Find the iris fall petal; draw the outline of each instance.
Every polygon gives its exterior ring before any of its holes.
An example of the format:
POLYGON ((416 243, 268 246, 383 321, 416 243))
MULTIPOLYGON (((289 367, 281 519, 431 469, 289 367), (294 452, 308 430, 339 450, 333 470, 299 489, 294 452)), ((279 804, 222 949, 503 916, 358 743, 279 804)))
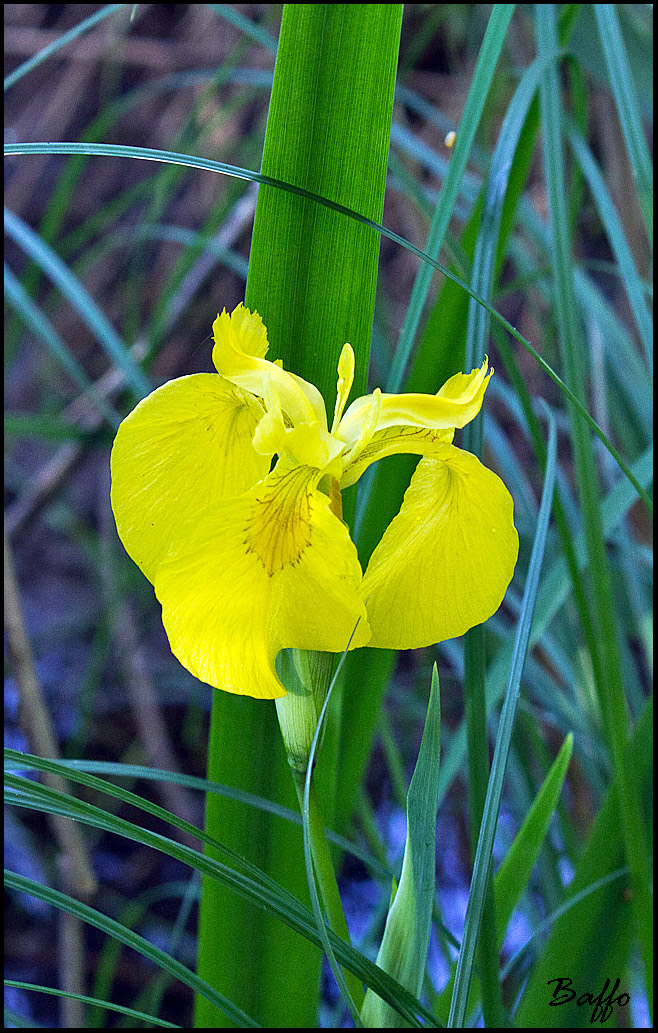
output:
POLYGON ((147 396, 121 424, 114 442, 111 458, 111 501, 119 535, 128 553, 152 583, 159 563, 177 537, 182 523, 208 504, 227 496, 239 495, 265 476, 270 466, 270 458, 259 454, 252 447, 252 437, 264 411, 261 404, 250 395, 218 375, 199 373, 170 381, 147 396))
POLYGON ((475 456, 449 445, 440 459, 423 458, 412 478, 399 514, 394 518, 372 556, 365 575, 362 590, 372 631, 370 645, 384 648, 405 649, 421 647, 458 636, 490 617, 499 607, 512 576, 518 553, 518 536, 513 523, 513 502, 500 478, 481 464, 475 456))
POLYGON ((346 527, 330 510, 329 499, 316 488, 319 471, 280 461, 275 470, 241 497, 207 506, 179 538, 184 543, 161 563, 155 582, 156 593, 163 607, 163 620, 172 650, 184 666, 203 681, 227 691, 271 699, 285 694, 273 666, 279 650, 289 647, 337 652, 345 650, 356 625, 352 648, 366 644, 370 634, 364 605, 360 597, 361 569, 346 527))

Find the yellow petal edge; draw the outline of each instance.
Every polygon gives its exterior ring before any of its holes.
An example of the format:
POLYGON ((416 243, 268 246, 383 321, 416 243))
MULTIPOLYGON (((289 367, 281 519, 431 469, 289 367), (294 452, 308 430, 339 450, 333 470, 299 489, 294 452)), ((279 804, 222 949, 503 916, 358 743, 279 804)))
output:
POLYGON ((499 607, 513 574, 518 552, 518 537, 513 521, 513 500, 500 478, 481 464, 476 457, 451 445, 447 446, 442 459, 422 459, 409 485, 400 512, 392 521, 372 555, 362 587, 372 633, 371 646, 396 649, 413 649, 456 637, 489 618, 499 607))

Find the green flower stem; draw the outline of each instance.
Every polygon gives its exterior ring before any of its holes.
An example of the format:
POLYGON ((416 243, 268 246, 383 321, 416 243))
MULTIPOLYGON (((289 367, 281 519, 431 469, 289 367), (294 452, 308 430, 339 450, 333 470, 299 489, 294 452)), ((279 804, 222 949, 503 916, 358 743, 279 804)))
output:
MULTIPOLYGON (((465 641, 465 713, 468 747, 468 793, 472 855, 475 859, 489 780, 489 751, 487 731, 485 684, 486 653, 483 626, 479 625, 468 632, 465 641)), ((492 879, 490 875, 486 886, 477 953, 481 972, 482 1004, 486 1028, 500 1028, 505 1026, 498 966, 498 953, 495 904, 492 879)), ((481 451, 481 446, 474 442, 473 452, 481 451)))
MULTIPOLYGON (((333 656, 313 651, 292 650, 280 659, 280 674, 288 691, 286 695, 276 701, 277 715, 302 815, 304 811, 305 784, 319 717, 329 686, 333 656)), ((312 862, 321 901, 331 929, 349 944, 350 938, 338 887, 330 849, 325 836, 315 777, 311 777, 308 799, 308 820, 312 862)), ((360 981, 347 971, 344 977, 357 1009, 363 1004, 364 992, 360 981)))
MULTIPOLYGON (((245 304, 260 313, 268 329, 271 359, 282 358, 286 368, 317 385, 332 410, 336 386, 336 365, 343 343, 350 341, 357 357, 354 394, 365 394, 379 252, 379 236, 373 229, 300 195, 308 191, 361 214, 364 219, 381 222, 402 12, 402 4, 285 4, 283 10, 263 156, 245 299, 245 304), (291 184, 300 194, 285 193, 269 185, 276 179, 291 184)), ((204 884, 199 943, 199 972, 267 1026, 314 1027, 318 1022, 320 953, 278 922, 236 909, 229 892, 204 884)), ((208 777, 294 806, 294 791, 276 727, 274 706, 260 700, 243 700, 214 694, 208 777)), ((302 900, 307 888, 299 829, 262 815, 257 818, 209 798, 206 827, 249 858, 257 858, 262 867, 302 900)), ((331 820, 338 736, 331 723, 341 709, 333 706, 323 748, 323 771, 317 777, 326 815, 331 820)), ((227 1024, 200 996, 195 1017, 198 1028, 227 1024)), ((345 498, 345 520, 350 523, 354 500, 345 498)))
MULTIPOLYGON (((331 930, 347 942, 350 942, 349 932, 338 887, 330 850, 325 834, 314 778, 312 777, 309 796, 309 826, 313 863, 321 898, 331 930)), ((350 971, 344 970, 345 980, 356 1006, 360 1010, 363 1004, 365 995, 361 982, 350 971)), ((305 774, 293 768, 293 778, 301 809, 303 810, 305 774)))

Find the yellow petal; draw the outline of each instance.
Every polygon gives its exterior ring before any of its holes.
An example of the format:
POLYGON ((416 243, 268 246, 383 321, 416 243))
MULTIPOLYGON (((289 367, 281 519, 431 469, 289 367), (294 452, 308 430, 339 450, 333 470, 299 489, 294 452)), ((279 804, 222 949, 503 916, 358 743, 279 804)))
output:
MULTIPOLYGON (((216 343, 213 352, 213 360, 217 364, 218 359, 223 364, 237 363, 242 355, 264 359, 269 348, 266 328, 259 313, 248 309, 240 303, 229 316, 225 309, 217 318, 213 326, 216 343)), ((223 373, 218 365, 218 372, 223 373)))
POLYGON ((322 396, 316 387, 265 358, 268 349, 267 332, 260 315, 239 304, 230 316, 224 309, 213 324, 214 346, 212 356, 214 365, 221 375, 242 388, 260 397, 264 397, 266 381, 276 391, 283 409, 294 423, 321 420, 326 430, 326 409, 322 396))
POLYGON ((359 622, 352 648, 365 644, 370 635, 364 606, 360 596, 361 569, 346 527, 330 512, 329 499, 315 488, 320 472, 280 461, 273 473, 238 500, 227 500, 199 511, 184 545, 167 556, 158 571, 154 588, 163 608, 163 620, 174 655, 197 677, 220 689, 262 698, 276 698, 285 692, 273 668, 279 650, 291 647, 336 652, 345 650, 355 626, 359 622))
POLYGON ((355 366, 355 357, 354 352, 350 344, 346 342, 339 357, 337 391, 332 428, 332 435, 340 423, 354 380, 355 366))
POLYGON ((486 355, 481 367, 473 369, 470 374, 460 373, 453 374, 437 393, 438 397, 452 400, 465 408, 472 405, 477 406, 475 416, 479 410, 489 378, 493 373, 493 369, 488 370, 488 358, 486 355))
POLYGON ((371 646, 400 649, 418 648, 461 635, 493 614, 500 605, 513 573, 518 553, 518 536, 513 523, 513 501, 502 481, 469 453, 448 445, 442 459, 422 459, 412 479, 399 514, 394 518, 372 556, 362 584, 372 633, 371 646))
POLYGON ((193 517, 199 508, 226 495, 237 496, 267 475, 270 459, 255 452, 251 439, 263 412, 261 404, 251 396, 216 374, 196 374, 168 382, 144 399, 120 425, 111 454, 111 501, 119 535, 128 553, 152 582, 163 556, 174 542, 182 522, 193 517))
MULTIPOLYGON (((377 425, 377 431, 397 426, 408 426, 433 430, 445 430, 463 427, 473 419, 480 410, 491 372, 487 375, 488 361, 485 357, 483 365, 469 374, 457 374, 448 380, 436 395, 418 394, 381 394, 381 413, 377 425)), ((367 417, 372 405, 372 396, 363 396, 352 403, 341 421, 336 434, 342 440, 352 444, 358 440, 362 423, 367 417)))
POLYGON ((446 445, 450 445, 454 436, 454 430, 436 430, 407 426, 399 426, 376 432, 368 443, 361 447, 356 447, 347 457, 340 483, 343 490, 356 482, 368 466, 380 459, 393 454, 405 453, 425 456, 442 455, 446 445))
POLYGON ((273 383, 272 375, 268 373, 265 379, 263 396, 266 412, 257 429, 253 441, 256 450, 270 456, 276 453, 281 457, 286 456, 297 465, 314 467, 321 470, 325 467, 343 451, 344 445, 327 432, 325 421, 312 420, 290 426, 284 417, 279 396, 273 383))

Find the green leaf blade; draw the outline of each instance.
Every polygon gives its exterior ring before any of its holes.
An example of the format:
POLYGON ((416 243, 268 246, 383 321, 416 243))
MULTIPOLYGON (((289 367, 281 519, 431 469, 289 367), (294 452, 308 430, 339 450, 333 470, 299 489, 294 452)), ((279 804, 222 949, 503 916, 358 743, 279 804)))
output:
MULTIPOLYGON (((267 327, 271 358, 282 358, 286 368, 316 384, 331 409, 335 395, 338 357, 345 341, 352 343, 357 361, 355 392, 365 393, 380 241, 369 222, 381 219, 402 10, 402 5, 317 4, 284 6, 267 126, 261 174, 239 173, 261 184, 255 217, 245 303, 260 313, 267 327), (321 194, 327 201, 320 208, 308 195, 321 194), (340 214, 344 208, 357 211, 357 221, 340 214), (281 181, 289 183, 286 192, 272 187, 281 181)), ((208 979, 230 987, 233 999, 254 1000, 254 1009, 266 1025, 314 1026, 317 1021, 321 955, 272 922, 255 924, 253 915, 237 909, 222 888, 210 886, 202 904, 199 967, 208 979)), ((214 695, 208 777, 293 803, 292 783, 273 709, 258 701, 237 701, 214 695), (251 771, 248 758, 255 753, 251 771)), ((248 856, 258 851, 260 863, 304 901, 308 899, 300 831, 242 819, 238 811, 214 797, 208 801, 207 828, 231 827, 232 845, 248 856)), ((332 823, 334 773, 328 741, 324 744, 323 814, 332 823)), ((218 1016, 199 998, 195 1022, 200 1026, 214 1025, 218 1016)), ((349 521, 349 500, 344 511, 349 521)))
POLYGON ((527 653, 547 535, 555 482, 557 454, 557 445, 555 421, 549 410, 549 439, 547 451, 548 456, 542 498, 513 652, 506 695, 502 710, 476 854, 462 942, 458 960, 448 1025, 452 1028, 462 1028, 464 1024, 480 924, 482 920, 486 889, 491 868, 494 840, 516 708, 519 696, 522 671, 527 653))
POLYGON ((642 125, 639 103, 632 76, 626 50, 614 4, 595 4, 594 9, 605 59, 622 131, 625 140, 647 233, 651 246, 653 242, 653 172, 651 158, 642 125))
MULTIPOLYGON (((437 669, 434 665, 427 713, 419 753, 407 796, 407 835, 400 881, 388 914, 383 938, 376 963, 388 972, 415 995, 420 997, 427 961, 435 891, 436 843, 440 753, 440 690, 437 669)), ((377 1028, 401 1026, 400 1016, 370 989, 361 1015, 366 1026, 377 1028)))

